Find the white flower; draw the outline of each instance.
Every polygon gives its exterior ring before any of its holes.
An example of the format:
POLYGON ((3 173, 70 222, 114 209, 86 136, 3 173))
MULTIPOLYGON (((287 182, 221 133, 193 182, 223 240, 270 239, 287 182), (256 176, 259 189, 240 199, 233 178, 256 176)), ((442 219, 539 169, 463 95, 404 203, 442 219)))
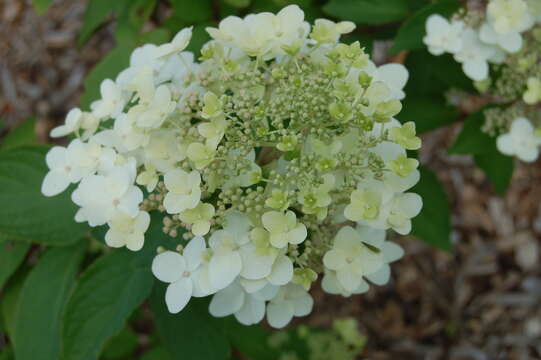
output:
POLYGON ((265 302, 271 299, 277 294, 279 287, 268 285, 259 291, 251 293, 247 293, 237 280, 224 289, 216 293, 213 297, 209 307, 209 312, 216 317, 225 317, 234 314, 236 319, 242 324, 247 325, 251 325, 259 323, 265 317, 265 302))
POLYGON ((74 139, 66 148, 58 146, 53 147, 47 154, 46 158, 46 162, 50 170, 44 178, 41 189, 42 193, 46 196, 54 196, 62 192, 72 183, 79 182, 83 177, 88 176, 95 172, 99 163, 100 149, 99 145, 95 144, 87 144, 82 142, 78 139, 74 139))
POLYGON ((288 324, 292 319, 295 316, 299 317, 308 315, 312 310, 313 304, 313 300, 309 293, 300 285, 290 283, 280 288, 276 296, 271 300, 267 306, 267 320, 270 326, 277 328, 282 328, 288 324))
POLYGON ((174 169, 176 164, 186 158, 186 147, 177 136, 175 133, 167 130, 156 130, 151 133, 149 141, 145 148, 143 156, 145 161, 153 165, 158 171, 167 173, 170 170, 174 169))
POLYGON ((105 79, 100 86, 101 99, 96 101, 91 104, 92 114, 100 119, 112 117, 115 118, 121 113, 126 104, 126 100, 122 92, 122 90, 116 83, 109 79, 105 79))
POLYGON ((519 32, 515 32, 499 33, 495 30, 488 23, 484 23, 481 27, 479 33, 480 39, 487 44, 496 45, 500 47, 504 50, 509 53, 514 53, 518 51, 522 48, 522 43, 523 43, 521 34, 519 32))
POLYGON ((390 95, 384 100, 395 99, 402 100, 405 96, 403 89, 408 81, 409 73, 405 66, 401 64, 392 63, 383 65, 376 68, 373 63, 369 63, 368 67, 362 70, 366 72, 373 77, 373 82, 382 82, 390 89, 390 95))
POLYGON ((192 27, 188 27, 183 29, 177 33, 170 43, 163 44, 158 47, 157 51, 157 55, 160 57, 182 52, 188 45, 191 39, 192 35, 192 27))
POLYGON ((541 80, 537 78, 533 77, 529 77, 527 81, 527 90, 524 92, 523 97, 523 101, 527 104, 532 105, 536 103, 541 101, 541 80))
POLYGON ((66 117, 65 124, 57 127, 53 129, 50 133, 51 137, 62 137, 67 135, 71 133, 77 132, 81 126, 82 121, 83 119, 83 115, 82 111, 78 108, 72 108, 68 113, 66 117))
MULTIPOLYGON (((420 180, 420 174, 419 170, 415 169, 405 176, 401 176, 393 171, 392 170, 384 172, 383 179, 386 186, 393 192, 402 192, 407 190, 414 186, 420 180)), ((398 144, 388 141, 383 141, 375 147, 370 150, 379 155, 389 168, 390 162, 394 161, 401 156, 406 156, 406 150, 398 144)))
POLYGON ((259 290, 269 283, 278 286, 284 285, 292 280, 294 272, 293 264, 290 258, 285 255, 285 249, 278 250, 270 245, 268 233, 259 227, 251 231, 252 242, 247 243, 240 248, 240 253, 242 261, 241 282, 249 293, 259 290))
POLYGON ((187 209, 192 209, 197 206, 201 198, 201 191, 200 186, 201 178, 199 173, 195 170, 189 173, 186 172, 180 169, 173 169, 164 174, 164 182, 168 192, 165 196, 163 204, 167 212, 171 214, 177 214, 187 209))
POLYGON ((541 23, 541 3, 537 0, 526 0, 530 14, 532 15, 537 22, 537 23, 541 23))
POLYGON ((195 208, 191 209, 187 209, 179 214, 179 219, 185 223, 191 225, 191 231, 194 235, 199 236, 205 235, 210 231, 211 221, 215 213, 214 207, 210 204, 200 202, 195 208))
POLYGON ((206 296, 214 292, 208 285, 204 275, 204 257, 207 251, 203 237, 194 237, 188 244, 184 250, 183 255, 172 251, 166 251, 156 256, 153 261, 152 266, 152 271, 155 277, 164 282, 169 283, 165 295, 165 299, 169 312, 174 313, 180 312, 187 304, 192 296, 197 297, 201 297, 206 296))
POLYGON ((327 293, 335 295, 340 295, 344 297, 348 297, 354 294, 361 294, 366 292, 370 289, 370 285, 364 279, 360 279, 358 287, 353 291, 348 291, 343 287, 338 279, 335 271, 325 268, 325 272, 321 284, 322 289, 327 293))
POLYGON ((464 73, 473 80, 481 81, 487 78, 489 74, 489 67, 487 62, 494 54, 496 50, 480 41, 478 33, 475 30, 467 28, 462 34, 463 45, 460 51, 456 52, 454 56, 455 60, 462 63, 464 73))
POLYGON ((505 34, 513 32, 522 32, 530 28, 533 24, 534 20, 529 11, 527 3, 523 0, 491 0, 487 7, 487 16, 488 22, 495 31, 500 34, 505 34))
POLYGON ((176 103, 171 98, 171 93, 168 87, 164 85, 162 85, 157 88, 153 99, 147 106, 143 105, 138 105, 143 107, 142 111, 138 114, 136 122, 139 127, 144 129, 153 128, 158 128, 172 112, 176 108, 176 103))
POLYGON ((209 240, 209 246, 214 252, 209 264, 209 275, 212 286, 217 289, 222 289, 229 285, 240 273, 242 269, 242 258, 240 252, 240 247, 250 241, 249 234, 251 223, 247 216, 239 212, 231 212, 226 216, 224 228, 213 233, 209 240))
POLYGON ((446 52, 453 54, 461 50, 462 42, 461 36, 464 28, 464 23, 461 21, 455 21, 449 22, 443 16, 434 13, 433 15, 429 16, 426 22, 426 36, 422 39, 427 46, 430 53, 434 55, 441 55, 446 52))
POLYGON ((345 226, 339 231, 334 239, 333 248, 324 255, 323 262, 325 267, 336 272, 337 278, 341 286, 348 292, 355 292, 361 285, 362 277, 369 275, 379 270, 383 264, 383 260, 380 252, 372 249, 365 245, 359 233, 349 226, 345 226))
POLYGON ((148 228, 150 223, 150 215, 144 211, 140 211, 135 218, 128 216, 122 212, 115 213, 110 221, 108 222, 109 228, 105 236, 105 241, 108 246, 117 248, 124 246, 133 251, 138 251, 143 247, 144 241, 144 234, 148 228))
POLYGON ((500 152, 507 155, 516 156, 521 160, 527 162, 533 162, 538 158, 539 152, 539 145, 541 145, 541 137, 536 132, 530 121, 526 118, 520 117, 513 121, 509 132, 498 136, 497 141, 497 147, 500 152))
POLYGON ((139 205, 143 199, 143 193, 138 187, 134 186, 135 174, 135 163, 131 162, 123 166, 117 166, 112 169, 105 175, 92 175, 84 178, 80 183, 76 190, 72 193, 72 201, 81 207, 76 216, 76 221, 87 221, 92 226, 97 226, 102 225, 111 220, 114 214, 119 211, 123 212, 130 217, 136 217, 139 212, 139 205))
POLYGON ((277 211, 269 211, 262 215, 261 219, 264 227, 270 234, 270 243, 277 248, 282 248, 290 244, 299 244, 303 242, 307 235, 307 231, 305 225, 297 222, 295 214, 291 211, 287 211, 285 214, 277 211))
POLYGON ((128 151, 132 151, 149 143, 149 135, 143 130, 136 126, 136 119, 142 111, 142 109, 134 106, 127 114, 121 113, 115 120, 113 129, 116 137, 122 146, 123 150, 128 151))
POLYGON ((282 54, 283 46, 301 46, 302 44, 301 40, 308 35, 309 29, 309 25, 304 20, 304 12, 296 5, 289 5, 280 10, 273 19, 274 31, 276 38, 277 45, 276 43, 274 50, 277 53, 282 54))
POLYGON ((395 196, 390 204, 390 209, 387 220, 388 225, 399 234, 406 235, 410 233, 412 228, 411 219, 420 213, 423 204, 422 199, 418 194, 412 193, 403 193, 395 195, 395 196))
POLYGON ((284 48, 291 47, 300 47, 302 44, 301 40, 308 34, 309 26, 304 21, 304 14, 300 8, 296 5, 290 5, 283 9, 276 15, 269 13, 250 14, 243 19, 233 16, 228 17, 221 21, 218 29, 214 28, 206 28, 207 32, 216 40, 227 43, 231 43, 243 50, 248 56, 262 56, 267 59, 284 54, 284 48))
POLYGON ((348 21, 344 21, 336 23, 327 19, 316 19, 315 22, 314 27, 310 36, 311 38, 320 43, 336 43, 341 35, 349 33, 355 29, 355 23, 348 21))
POLYGON ((380 269, 373 273, 364 276, 373 283, 377 285, 384 285, 390 280, 390 268, 389 263, 399 260, 404 254, 404 250, 398 245, 390 241, 385 241, 386 234, 385 230, 374 229, 366 226, 357 225, 356 230, 359 234, 363 242, 381 251, 383 263, 380 269))

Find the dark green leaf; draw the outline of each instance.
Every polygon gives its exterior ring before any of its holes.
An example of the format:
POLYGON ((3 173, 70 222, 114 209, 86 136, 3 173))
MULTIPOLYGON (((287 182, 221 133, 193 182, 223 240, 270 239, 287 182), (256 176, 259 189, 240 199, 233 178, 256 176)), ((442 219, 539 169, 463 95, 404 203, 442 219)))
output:
POLYGON ((5 347, 1 350, 0 351, 0 360, 15 360, 13 353, 13 350, 8 346, 3 346, 5 347))
POLYGON ((449 150, 449 153, 454 154, 464 154, 466 155, 473 154, 491 153, 495 146, 494 139, 482 131, 482 127, 484 122, 484 116, 482 111, 480 111, 471 115, 465 119, 462 130, 457 137, 454 143, 449 150))
POLYGON ((446 193, 442 185, 434 173, 424 167, 420 169, 421 174, 420 181, 411 191, 420 195, 423 200, 423 207, 420 214, 413 219, 412 223, 413 227, 412 234, 427 243, 442 250, 450 251, 452 246, 450 236, 451 229, 450 218, 450 209, 446 193))
POLYGON ((17 360, 56 360, 60 358, 61 340, 61 320, 72 288, 74 284, 75 277, 87 245, 83 241, 69 247, 52 248, 46 252, 30 273, 25 281, 21 294, 16 317, 14 334, 15 342, 15 352, 17 360))
POLYGON ((401 20, 407 16, 409 11, 407 1, 403 0, 331 0, 323 8, 326 13, 342 20, 349 20, 359 24, 379 25, 396 21, 401 20))
POLYGON ((52 4, 53 0, 32 0, 32 4, 35 10, 38 14, 38 15, 42 15, 46 13, 50 5, 52 4))
POLYGON ((202 24, 194 26, 191 40, 186 50, 194 52, 197 56, 200 52, 201 47, 208 41, 210 40, 210 37, 206 31, 205 28, 213 24, 207 23, 209 24, 202 24))
POLYGON ((208 311, 208 299, 192 298, 187 307, 177 314, 170 314, 166 308, 165 299, 165 284, 160 283, 155 286, 150 299, 151 306, 157 331, 170 355, 172 360, 222 360, 229 359, 230 353, 230 347, 226 335, 221 327, 220 320, 211 316, 208 311))
POLYGON ((25 145, 35 145, 37 141, 35 130, 36 122, 36 118, 29 118, 21 124, 13 129, 6 135, 1 144, 0 150, 5 151, 17 147, 25 145))
POLYGON ((275 349, 270 348, 268 344, 271 333, 263 328, 261 325, 246 326, 239 323, 233 316, 224 319, 224 325, 226 333, 233 347, 243 354, 251 359, 266 360, 273 360, 279 358, 280 354, 275 351, 275 349))
POLYGON ((187 24, 194 24, 203 22, 211 20, 212 16, 212 0, 199 0, 195 1, 191 0, 170 0, 170 1, 175 12, 174 16, 187 24))
POLYGON ((130 328, 124 328, 120 333, 109 340, 105 347, 102 355, 102 359, 107 360, 121 359, 122 358, 129 357, 136 350, 138 343, 137 334, 133 332, 130 328))
POLYGON ((153 279, 150 269, 137 263, 134 253, 123 249, 114 251, 100 258, 88 268, 81 278, 68 304, 63 325, 63 360, 93 360, 97 359, 105 343, 125 326, 125 322, 131 314, 147 297, 152 289, 153 279))
POLYGON ((27 252, 30 247, 29 243, 14 242, 8 241, 0 242, 0 291, 4 285, 9 278, 17 269, 21 263, 24 259, 27 252))
POLYGON ((415 122, 417 132, 421 134, 452 123, 458 118, 458 112, 453 106, 446 105, 444 100, 441 96, 433 95, 414 95, 404 98, 402 111, 397 115, 397 119, 404 123, 410 121, 415 122))
POLYGON ((103 80, 107 78, 111 78, 114 79, 118 73, 129 65, 129 59, 134 46, 133 45, 120 45, 108 53, 108 54, 101 62, 96 65, 85 79, 84 84, 85 91, 80 101, 81 107, 88 108, 91 102, 100 98, 100 85, 103 80))
POLYGON ((48 150, 48 147, 41 146, 17 148, 0 153, 0 203, 8 205, 0 207, 0 235, 10 239, 18 241, 37 242, 50 245, 67 245, 79 240, 88 229, 86 225, 75 222, 74 217, 77 208, 70 198, 69 190, 60 195, 48 198, 41 194, 41 183, 48 170, 45 161, 45 154, 48 150))
POLYGON ((493 185, 496 192, 501 195, 505 193, 513 175, 514 163, 513 158, 500 153, 494 145, 493 151, 481 154, 474 155, 475 162, 485 173, 487 177, 493 185))
POLYGON ((160 28, 141 34, 139 44, 145 44, 150 43, 158 45, 162 44, 170 40, 171 36, 171 32, 166 29, 162 28, 160 28))
POLYGON ((23 268, 14 275, 7 284, 7 288, 3 290, 1 299, 1 307, 3 326, 8 335, 14 340, 15 320, 18 310, 20 295, 22 289, 28 272, 28 268, 23 268))
POLYGON ((142 27, 153 11, 156 5, 156 0, 132 0, 125 3, 123 7, 118 11, 118 15, 116 27, 115 36, 117 43, 125 45, 137 43, 138 38, 142 27))
POLYGON ((472 82, 465 76, 460 64, 455 61, 451 55, 433 56, 425 50, 418 50, 410 53, 407 58, 405 65, 411 75, 405 89, 406 94, 436 94, 440 96, 444 92, 451 87, 459 88, 468 91, 473 91, 472 82))
POLYGON ((92 34, 102 23, 106 21, 113 11, 119 6, 123 6, 126 0, 119 0, 115 1, 107 0, 89 0, 86 9, 83 20, 83 25, 79 33, 78 41, 78 45, 82 45, 89 39, 92 34))
POLYGON ((162 346, 158 347, 150 350, 146 352, 141 356, 140 360, 170 360, 171 358, 168 353, 166 349, 162 346))
POLYGON ((233 7, 238 8, 244 8, 249 6, 251 1, 252 0, 224 0, 225 3, 233 7))
POLYGON ((457 0, 443 0, 424 7, 412 16, 406 20, 400 28, 391 51, 395 53, 404 50, 409 50, 420 49, 424 47, 423 38, 426 33, 425 28, 425 24, 428 17, 433 14, 439 14, 445 17, 452 15, 460 6, 457 0))

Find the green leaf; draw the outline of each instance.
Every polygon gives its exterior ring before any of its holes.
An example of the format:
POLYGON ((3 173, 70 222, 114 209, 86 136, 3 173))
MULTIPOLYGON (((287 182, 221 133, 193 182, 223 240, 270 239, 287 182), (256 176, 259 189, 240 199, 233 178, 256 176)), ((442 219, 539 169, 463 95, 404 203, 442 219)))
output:
POLYGON ((503 195, 506 191, 511 181, 514 168, 514 162, 513 158, 500 153, 494 145, 493 151, 481 154, 474 155, 474 160, 478 167, 482 169, 494 187, 494 189, 498 194, 503 195))
POLYGON ((21 294, 15 321, 14 337, 15 341, 15 355, 18 360, 56 360, 60 358, 61 340, 61 320, 80 264, 83 258, 86 247, 85 242, 80 242, 70 247, 52 248, 47 251, 30 273, 25 281, 21 294))
POLYGON ((118 9, 123 7, 128 0, 118 0, 114 1, 110 0, 89 0, 84 16, 82 28, 81 28, 77 42, 79 46, 83 45, 88 40, 92 34, 102 23, 106 21, 113 12, 118 9))
POLYGON ((449 204, 446 193, 442 185, 434 173, 423 167, 420 168, 421 176, 419 182, 411 191, 420 195, 423 200, 423 207, 419 215, 412 219, 412 223, 413 227, 412 234, 427 243, 441 250, 450 251, 452 247, 450 236, 451 231, 450 210, 449 204))
POLYGON ((404 19, 408 14, 408 5, 406 0, 331 0, 322 8, 326 13, 339 19, 352 21, 358 24, 380 25, 404 19))
POLYGON ((171 34, 169 30, 163 28, 160 28, 141 34, 139 43, 142 44, 153 43, 151 44, 159 45, 169 41, 171 37, 171 34))
POLYGON ((174 10, 174 17, 188 24, 195 24, 211 20, 212 18, 212 0, 170 0, 172 6, 174 10))
POLYGON ((51 4, 52 4, 53 0, 32 0, 32 4, 35 10, 38 14, 38 15, 42 15, 46 13, 51 4))
POLYGON ((191 41, 186 50, 191 51, 197 56, 200 52, 200 50, 205 43, 210 40, 210 35, 206 32, 205 28, 212 25, 214 25, 210 23, 195 25, 193 29, 191 41))
POLYGON ((281 355, 268 346, 271 333, 258 324, 259 325, 246 326, 239 323, 234 317, 230 316, 224 320, 225 331, 233 347, 235 348, 244 355, 251 359, 266 360, 271 360, 278 359, 281 355))
POLYGON ((21 243, 8 241, 0 242, 0 291, 4 285, 9 278, 17 269, 24 259, 30 247, 30 243, 21 243))
POLYGON ((457 137, 454 143, 449 150, 449 153, 454 154, 463 154, 467 155, 472 154, 478 154, 491 153, 495 145, 495 140, 487 134, 482 131, 482 127, 484 122, 484 116, 482 110, 473 114, 472 114, 465 119, 462 130, 457 137))
POLYGON ((414 121, 416 125, 416 129, 419 134, 427 132, 452 123, 458 119, 458 112, 454 107, 447 105, 441 96, 433 95, 413 95, 405 98, 402 111, 395 117, 403 123, 410 121, 414 121))
POLYGON ((105 347, 102 355, 102 359, 107 360, 111 360, 124 358, 129 357, 137 349, 138 343, 137 335, 134 331, 129 328, 124 328, 120 333, 109 340, 105 347))
POLYGON ((141 356, 140 360, 170 360, 171 358, 165 347, 161 346, 150 350, 146 352, 141 356))
POLYGON ((69 190, 55 197, 45 197, 41 192, 41 183, 48 170, 45 161, 45 154, 49 148, 41 146, 33 147, 20 147, 0 153, 0 203, 6 204, 0 208, 0 235, 11 240, 41 243, 51 245, 68 245, 78 240, 89 228, 84 224, 76 223, 74 219, 77 208, 70 198, 69 190))
POLYGON ((36 122, 36 118, 29 118, 21 124, 13 129, 6 135, 1 144, 0 149, 3 151, 18 147, 25 145, 34 145, 37 143, 37 139, 35 131, 36 122))
POLYGON ((156 5, 156 0, 132 0, 125 3, 123 7, 118 12, 118 17, 116 27, 115 36, 117 43, 125 45, 131 43, 136 44, 142 27, 154 10, 156 5))
POLYGON ((93 360, 97 359, 105 343, 125 326, 126 321, 133 311, 146 299, 150 292, 154 281, 150 269, 137 263, 135 253, 123 249, 114 251, 100 258, 91 265, 82 276, 68 304, 63 323, 63 360, 93 360))
POLYGON ((230 358, 230 347, 226 335, 221 327, 220 320, 211 316, 208 311, 208 299, 192 298, 187 307, 177 314, 170 314, 167 310, 165 302, 165 292, 166 284, 159 283, 155 286, 150 299, 150 303, 157 331, 172 359, 191 360, 224 360, 230 358))
POLYGON ((2 296, 0 297, 1 303, 1 309, 4 328, 8 335, 14 339, 15 319, 17 314, 20 295, 22 289, 28 272, 28 268, 23 268, 12 277, 8 283, 7 288, 2 291, 2 296))
POLYGON ((96 65, 85 79, 84 84, 85 91, 80 101, 82 108, 89 108, 91 102, 100 98, 100 85, 102 81, 108 78, 115 78, 118 73, 129 65, 129 58, 134 47, 133 45, 121 44, 111 51, 108 54, 101 62, 96 65))
POLYGON ((409 53, 405 65, 409 71, 410 77, 405 89, 406 94, 435 94, 441 97, 444 92, 451 87, 459 88, 468 91, 474 91, 472 83, 465 75, 460 64, 453 59, 451 55, 433 56, 424 49, 409 53))
POLYGON ((0 352, 0 360, 15 360, 12 348, 8 345, 6 346, 4 346, 0 352))
POLYGON ((406 20, 400 28, 395 39, 391 52, 395 53, 404 50, 409 50, 420 49, 424 47, 423 38, 426 33, 425 28, 425 24, 428 17, 433 14, 439 14, 445 17, 449 16, 456 12, 460 6, 457 0, 443 0, 441 1, 427 5, 406 20))

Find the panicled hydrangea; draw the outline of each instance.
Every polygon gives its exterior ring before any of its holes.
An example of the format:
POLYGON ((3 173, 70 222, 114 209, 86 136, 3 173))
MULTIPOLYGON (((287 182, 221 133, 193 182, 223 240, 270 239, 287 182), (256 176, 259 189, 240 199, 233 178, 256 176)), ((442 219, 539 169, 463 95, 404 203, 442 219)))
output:
POLYGON ((484 17, 470 25, 457 15, 449 21, 440 15, 436 14, 429 16, 426 23, 426 34, 424 41, 432 55, 441 55, 445 53, 453 54, 456 61, 461 62, 466 75, 474 81, 483 81, 489 77, 489 63, 500 64, 505 60, 506 55, 518 52, 523 46, 523 39, 524 33, 532 29, 538 19, 533 16, 533 3, 526 0, 489 0, 484 17))
POLYGON ((324 274, 323 287, 327 292, 346 296, 368 290, 369 282, 382 286, 390 279, 389 263, 402 257, 402 248, 385 239, 388 228, 405 235, 411 231, 411 219, 419 213, 422 205, 421 197, 407 191, 419 181, 418 161, 408 157, 407 150, 418 150, 421 145, 413 123, 401 124, 393 117, 400 112, 408 72, 401 64, 375 65, 356 41, 350 45, 338 42, 341 35, 354 30, 354 24, 318 19, 311 28, 299 7, 291 5, 276 14, 266 13, 224 19, 217 28, 206 29, 213 39, 204 45, 199 63, 185 49, 191 38, 191 28, 182 30, 169 44, 141 46, 132 53, 129 66, 114 79, 103 80, 100 99, 91 105, 91 111, 71 110, 64 125, 52 130, 52 136, 74 135, 75 139, 66 147, 53 147, 46 158, 50 170, 43 182, 42 193, 51 197, 77 183, 71 199, 80 207, 75 220, 88 222, 92 226, 107 225, 106 243, 114 248, 124 246, 135 251, 143 247, 145 232, 149 226, 151 210, 165 212, 164 232, 174 237, 184 233, 177 249, 160 250, 152 265, 153 274, 168 285, 164 299, 170 312, 180 312, 192 298, 214 294, 209 310, 215 317, 234 315, 242 324, 255 324, 266 318, 271 327, 284 327, 295 317, 309 314, 314 303, 308 291, 319 274, 324 274))
POLYGON ((534 129, 541 127, 538 114, 541 100, 541 4, 538 0, 489 0, 481 11, 461 12, 454 15, 449 21, 436 13, 427 19, 424 41, 431 53, 436 56, 445 53, 453 54, 455 60, 461 63, 465 74, 474 81, 478 91, 487 94, 490 101, 500 104, 507 109, 491 108, 484 110, 485 118, 483 130, 492 136, 498 136, 497 149, 504 154, 513 156, 530 163, 538 158, 539 132, 534 129))

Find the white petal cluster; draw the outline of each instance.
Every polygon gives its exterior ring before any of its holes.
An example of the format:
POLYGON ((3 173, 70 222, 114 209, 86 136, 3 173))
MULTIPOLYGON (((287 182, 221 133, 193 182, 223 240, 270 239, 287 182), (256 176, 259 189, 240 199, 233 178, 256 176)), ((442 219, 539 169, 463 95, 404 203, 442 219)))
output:
POLYGON ((497 149, 504 154, 517 157, 521 160, 527 162, 534 162, 539 157, 539 147, 541 144, 541 134, 539 130, 534 128, 532 124, 527 118, 519 117, 512 122, 509 132, 499 135, 497 139, 497 149))
POLYGON ((498 64, 503 62, 507 54, 519 52, 523 45, 523 33, 531 29, 540 19, 535 17, 538 7, 535 1, 521 0, 490 0, 486 8, 486 14, 480 25, 474 27, 468 26, 461 18, 455 17, 450 21, 440 15, 434 14, 427 18, 426 25, 426 35, 423 40, 432 55, 452 54, 457 62, 461 63, 465 74, 474 81, 483 81, 489 77, 489 63, 498 64))
POLYGON ((422 201, 419 195, 407 191, 419 181, 418 160, 407 157, 407 150, 418 150, 421 145, 413 123, 401 124, 393 117, 400 112, 408 72, 401 64, 374 65, 358 42, 348 45, 339 42, 340 36, 355 29, 353 23, 318 19, 311 28, 299 7, 292 4, 276 14, 264 13, 225 18, 217 27, 207 29, 212 38, 202 49, 200 62, 195 62, 193 54, 184 51, 190 40, 191 28, 183 29, 167 45, 143 45, 132 52, 129 67, 101 84, 101 98, 92 104, 90 111, 71 110, 65 124, 53 130, 51 136, 74 136, 68 147, 53 147, 45 159, 50 170, 43 181, 42 192, 47 196, 55 196, 73 184, 72 201, 80 207, 75 220, 88 222, 90 226, 108 225, 105 241, 110 247, 123 247, 136 251, 142 248, 151 217, 149 211, 162 211, 164 232, 174 237, 183 234, 175 249, 159 249, 151 267, 154 275, 168 286, 164 299, 170 312, 176 313, 185 308, 191 298, 213 295, 209 310, 216 317, 234 315, 242 324, 255 324, 266 318, 271 327, 284 328, 293 318, 308 315, 314 303, 308 291, 319 274, 325 274, 322 287, 329 293, 347 296, 368 290, 368 281, 381 286, 390 279, 389 263, 402 257, 401 248, 385 239, 387 229, 405 235, 411 231, 411 219, 421 211, 422 201))

